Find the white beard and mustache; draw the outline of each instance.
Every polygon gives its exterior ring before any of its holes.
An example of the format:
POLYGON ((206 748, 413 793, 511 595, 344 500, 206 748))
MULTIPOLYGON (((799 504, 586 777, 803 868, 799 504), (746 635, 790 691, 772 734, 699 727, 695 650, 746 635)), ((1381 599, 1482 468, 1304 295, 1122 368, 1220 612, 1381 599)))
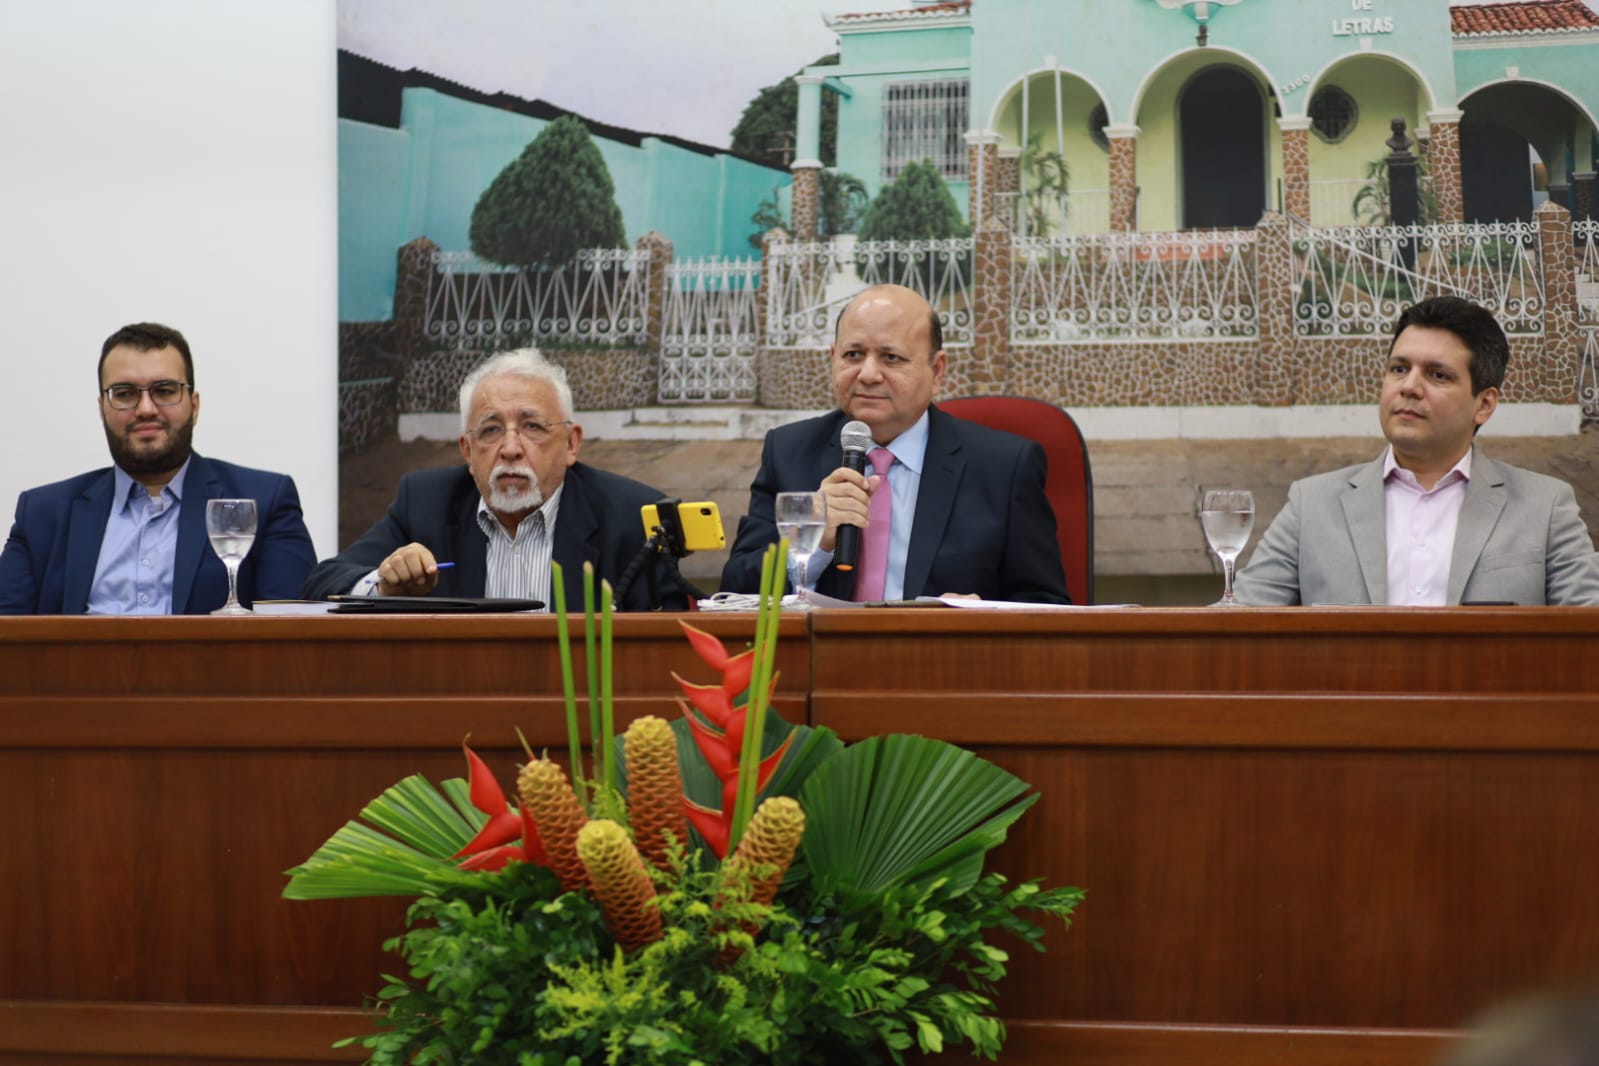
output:
POLYGON ((533 469, 525 464, 501 463, 492 468, 489 480, 490 488, 489 507, 497 513, 512 514, 531 511, 541 506, 544 498, 533 469), (509 489, 501 487, 500 478, 507 475, 526 477, 529 485, 524 489, 519 488, 509 489))

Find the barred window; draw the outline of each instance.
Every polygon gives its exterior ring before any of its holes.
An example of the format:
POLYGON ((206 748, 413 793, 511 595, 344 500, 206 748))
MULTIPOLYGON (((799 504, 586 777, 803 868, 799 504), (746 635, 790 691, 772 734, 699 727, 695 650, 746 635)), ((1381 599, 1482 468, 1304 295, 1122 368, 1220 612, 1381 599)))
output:
POLYGON ((894 180, 908 164, 930 159, 945 179, 964 179, 967 171, 967 151, 964 136, 968 123, 968 81, 953 79, 892 84, 887 86, 883 114, 884 180, 894 180))
POLYGON ((1308 110, 1313 129, 1324 142, 1335 143, 1346 137, 1355 125, 1358 113, 1356 103, 1350 95, 1336 85, 1328 85, 1318 90, 1311 99, 1308 110))

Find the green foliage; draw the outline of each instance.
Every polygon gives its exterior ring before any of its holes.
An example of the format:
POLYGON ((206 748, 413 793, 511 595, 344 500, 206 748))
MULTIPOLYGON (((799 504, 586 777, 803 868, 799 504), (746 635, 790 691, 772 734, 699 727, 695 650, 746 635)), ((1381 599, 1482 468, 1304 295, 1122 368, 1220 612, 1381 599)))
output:
POLYGON ((615 188, 602 156, 581 120, 568 114, 550 123, 488 186, 473 209, 469 233, 471 249, 482 258, 502 265, 526 267, 559 267, 571 261, 580 249, 621 247, 626 242, 622 214, 615 200, 615 188))
MULTIPOLYGON (((1365 170, 1365 184, 1358 190, 1350 209, 1359 225, 1388 226, 1394 225, 1387 164, 1385 155, 1367 163, 1365 170)), ((1428 162, 1425 156, 1417 156, 1416 168, 1418 191, 1418 211, 1417 224, 1431 224, 1437 221, 1437 200, 1429 176, 1428 162)))
POLYGON ((1034 134, 1029 137, 1021 159, 1021 168, 1025 178, 1025 209, 1027 213, 1027 233, 1036 236, 1044 236, 1053 231, 1057 224, 1064 225, 1067 216, 1070 170, 1060 151, 1044 151, 1040 135, 1034 134))
MULTIPOLYGON (((863 181, 848 173, 824 169, 820 172, 819 193, 819 237, 830 237, 855 231, 869 203, 869 194, 863 181)), ((774 188, 770 197, 761 201, 751 219, 757 228, 748 238, 752 247, 760 248, 765 234, 774 227, 790 228, 782 210, 778 189, 774 188)))
POLYGON ((861 241, 946 239, 966 236, 969 231, 961 216, 954 198, 935 165, 929 160, 906 165, 897 179, 885 186, 868 208, 857 231, 861 241))
POLYGON ((808 819, 802 847, 817 891, 870 898, 909 883, 946 879, 958 892, 977 880, 985 853, 1003 841, 1006 828, 1037 800, 1036 794, 1016 802, 1029 787, 1021 779, 951 743, 917 736, 893 735, 871 738, 851 746, 821 765, 809 778, 798 796, 808 819))
POLYGON ((1008 953, 987 939, 997 929, 1040 951, 1043 931, 1024 911, 1068 919, 1082 896, 1075 888, 1041 892, 1035 882, 1011 888, 995 873, 964 889, 942 880, 846 904, 796 888, 768 908, 730 898, 717 905, 718 874, 689 869, 661 879, 659 900, 668 931, 661 941, 625 955, 605 935, 595 907, 583 894, 561 894, 553 875, 539 867, 515 863, 503 873, 420 900, 410 911, 410 931, 388 945, 405 956, 411 980, 388 977, 379 998, 381 1031, 349 1041, 367 1048, 372 1063, 472 1063, 542 1066, 570 1063, 791 1064, 874 1062, 885 1052, 897 1063, 910 1051, 935 1052, 963 1044, 992 1060, 1005 1034, 994 1012, 993 988, 1005 973, 1008 953), (743 931, 749 921, 763 927, 757 938, 743 931))
MULTIPOLYGON (((731 147, 734 152, 776 168, 787 169, 794 158, 798 105, 798 88, 793 75, 776 84, 762 89, 746 107, 731 134, 731 147)), ((831 165, 835 159, 838 103, 836 94, 823 90, 822 99, 819 156, 824 165, 831 165)), ((836 53, 820 57, 812 66, 837 65, 840 57, 836 53)))

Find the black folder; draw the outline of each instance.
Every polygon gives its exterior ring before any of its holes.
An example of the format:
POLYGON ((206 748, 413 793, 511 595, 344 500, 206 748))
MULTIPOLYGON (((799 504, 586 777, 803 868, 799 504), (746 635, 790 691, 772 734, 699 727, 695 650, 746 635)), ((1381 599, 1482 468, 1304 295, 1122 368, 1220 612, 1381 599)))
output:
POLYGON ((515 598, 401 596, 331 596, 331 600, 337 603, 328 613, 370 614, 417 613, 427 614, 458 613, 503 613, 541 611, 545 604, 537 599, 515 598))

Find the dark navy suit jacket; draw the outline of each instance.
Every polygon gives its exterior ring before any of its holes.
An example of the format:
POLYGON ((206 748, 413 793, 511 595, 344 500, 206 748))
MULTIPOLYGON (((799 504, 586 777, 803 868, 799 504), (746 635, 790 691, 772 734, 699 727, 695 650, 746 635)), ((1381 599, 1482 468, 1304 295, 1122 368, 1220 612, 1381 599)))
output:
MULTIPOLYGON (((950 416, 934 406, 929 408, 929 436, 906 563, 904 597, 974 592, 986 599, 1069 604, 1053 511, 1044 492, 1046 461, 1042 448, 1035 442, 950 416)), ((749 512, 742 520, 721 580, 722 591, 758 592, 761 558, 767 545, 779 539, 774 518, 776 492, 813 490, 841 463, 840 432, 847 416, 836 411, 776 429, 767 433, 760 468, 752 485, 749 512)), ((846 600, 853 595, 854 576, 830 565, 817 581, 818 592, 846 600)))
MULTIPOLYGON (((258 599, 297 598, 303 578, 315 561, 315 552, 304 522, 294 481, 287 476, 193 455, 190 460, 179 517, 172 601, 173 614, 206 614, 223 605, 227 596, 226 570, 209 545, 205 527, 205 503, 212 498, 255 498, 258 512, 256 539, 239 572, 239 597, 247 605, 258 599)), ((85 611, 111 506, 114 483, 113 468, 105 468, 23 492, 18 500, 15 521, 0 558, 0 614, 80 614, 85 611)))
MULTIPOLYGON (((439 561, 454 561, 455 567, 441 571, 433 595, 451 597, 482 597, 485 593, 488 542, 475 516, 481 495, 465 465, 414 471, 403 476, 386 516, 337 557, 319 563, 304 582, 304 596, 314 599, 347 592, 397 548, 413 542, 425 545, 439 561)), ((577 462, 567 469, 556 524, 552 558, 562 565, 569 609, 581 610, 583 562, 593 562, 597 578, 616 584, 645 543, 641 507, 661 501, 663 495, 645 484, 577 462)), ((652 561, 665 610, 688 610, 687 591, 675 569, 659 557, 652 561)), ((648 575, 641 571, 627 590, 620 610, 651 610, 648 575)))

